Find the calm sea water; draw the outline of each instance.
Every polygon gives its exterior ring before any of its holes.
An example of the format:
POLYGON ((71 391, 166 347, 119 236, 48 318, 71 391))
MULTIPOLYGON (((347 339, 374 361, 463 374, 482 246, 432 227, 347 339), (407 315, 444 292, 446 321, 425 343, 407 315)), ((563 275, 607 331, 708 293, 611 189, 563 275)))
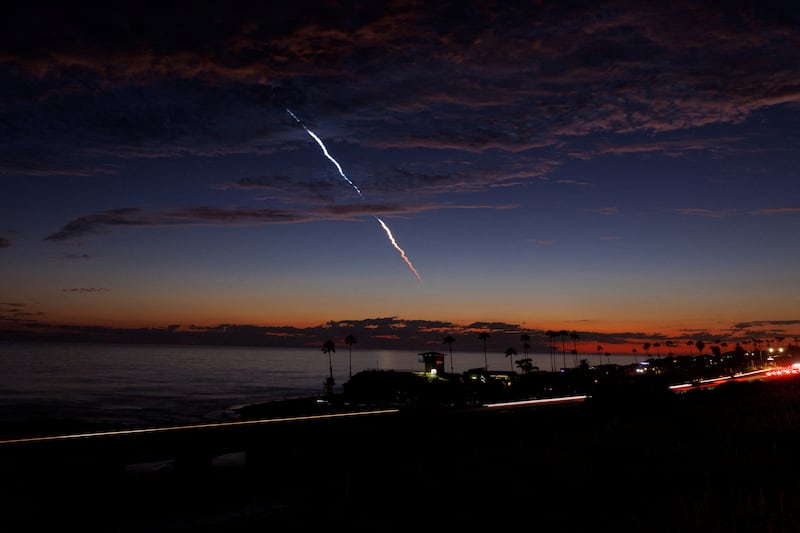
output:
MULTIPOLYGON (((19 421, 76 421, 105 423, 128 427, 224 420, 234 418, 233 408, 245 404, 282 399, 322 395, 324 379, 329 375, 328 358, 320 349, 231 347, 77 344, 0 343, 0 424, 19 421)), ((367 369, 422 370, 419 354, 412 351, 364 350, 353 347, 351 358, 345 346, 332 354, 334 378, 337 392, 348 379, 352 360, 352 373, 367 369)), ((484 365, 484 353, 460 353, 453 351, 453 368, 456 373, 484 365)), ((488 360, 490 368, 510 369, 511 361, 502 354, 490 354, 488 360)), ((545 354, 532 355, 534 364, 545 370, 550 368, 550 356, 545 354)), ((567 365, 573 365, 573 356, 567 354, 567 365)), ((449 355, 446 359, 446 369, 450 370, 449 355)), ((596 357, 585 357, 595 363, 596 357)), ((563 364, 559 354, 557 364, 563 364)))

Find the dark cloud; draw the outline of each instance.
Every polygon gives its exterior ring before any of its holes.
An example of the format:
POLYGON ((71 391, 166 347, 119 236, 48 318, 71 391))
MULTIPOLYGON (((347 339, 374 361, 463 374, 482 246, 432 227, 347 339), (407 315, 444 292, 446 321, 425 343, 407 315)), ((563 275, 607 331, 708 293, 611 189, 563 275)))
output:
POLYGON ((250 225, 280 223, 294 223, 308 221, 309 217, 284 210, 265 208, 228 208, 200 206, 182 208, 162 212, 148 211, 138 208, 122 208, 105 211, 76 218, 69 222, 58 231, 48 236, 43 240, 55 242, 62 242, 93 234, 108 232, 113 228, 128 227, 150 227, 208 225, 250 225))
MULTIPOLYGON (((345 339, 349 334, 356 337, 355 349, 385 349, 408 350, 415 354, 427 350, 446 351, 444 340, 447 335, 454 337, 453 352, 483 352, 484 344, 477 334, 488 331, 487 351, 494 354, 501 353, 508 347, 521 347, 521 334, 529 334, 532 353, 548 353, 550 338, 545 329, 524 327, 518 324, 499 322, 479 322, 464 324, 446 321, 401 318, 396 316, 359 319, 332 320, 318 325, 305 327, 240 324, 220 324, 213 326, 180 325, 170 324, 163 327, 143 328, 125 328, 47 323, 40 320, 44 314, 26 311, 24 303, 0 303, 0 320, 8 323, 0 332, 0 339, 75 340, 105 342, 130 342, 227 345, 300 346, 319 347, 327 340, 333 340, 337 348, 346 349, 345 339)), ((681 354, 688 350, 686 342, 701 340, 708 344, 718 340, 730 344, 748 341, 753 338, 787 337, 791 343, 795 338, 785 328, 800 325, 800 320, 742 322, 734 325, 728 334, 713 333, 702 328, 684 332, 678 338, 656 333, 626 331, 614 332, 596 332, 585 328, 568 332, 578 334, 578 346, 592 345, 590 353, 579 353, 579 357, 595 356, 600 352, 628 354, 631 346, 651 345, 650 355, 671 353, 681 354)), ((92 293, 99 290, 78 288, 67 291, 92 293)), ((572 340, 567 336, 566 348, 571 351, 572 340)), ((557 336, 559 354, 562 347, 557 336)), ((646 353, 637 348, 640 355, 646 353)))
POLYGON ((35 323, 38 318, 45 315, 41 312, 28 310, 26 304, 17 302, 0 302, 0 321, 17 324, 24 325, 35 323))
MULTIPOLYGON (((0 173, 85 174, 111 171, 107 159, 268 152, 286 146, 291 119, 284 112, 288 104, 322 124, 336 118, 338 137, 363 146, 465 151, 476 155, 490 151, 535 152, 545 147, 566 152, 577 140, 600 133, 616 138, 614 150, 636 150, 626 134, 672 132, 721 124, 738 124, 769 108, 800 104, 796 49, 800 43, 796 9, 787 3, 724 4, 685 1, 662 3, 609 2, 600 7, 591 2, 510 4, 506 2, 420 3, 302 2, 236 5, 222 12, 192 4, 191 8, 159 5, 155 10, 132 2, 108 7, 32 3, 7 11, 0 26, 0 95, 5 103, 0 130, 4 142, 0 151, 0 173)), ((697 145, 686 143, 669 146, 652 143, 646 150, 697 151, 697 145)))
POLYGON ((278 209, 266 208, 230 208, 207 206, 199 206, 176 209, 165 213, 156 215, 156 224, 186 224, 190 225, 208 223, 215 223, 231 225, 242 225, 276 223, 292 223, 308 221, 309 217, 293 212, 278 209))
POLYGON ((1 237, 0 238, 0 249, 9 247, 12 245, 11 241, 5 238, 1 237))
POLYGON ((800 213, 800 207, 790 206, 792 207, 786 206, 787 207, 782 207, 766 208, 757 210, 749 211, 748 214, 757 215, 768 215, 791 214, 796 214, 800 213))
POLYGON ((741 322, 737 323, 732 326, 736 329, 745 329, 758 326, 759 327, 767 325, 791 325, 800 324, 800 320, 759 320, 761 321, 741 322))
POLYGON ((725 210, 705 208, 679 208, 674 210, 678 214, 682 215, 695 216, 714 218, 725 218, 731 216, 732 212, 729 210, 725 210))
POLYGON ((109 292, 111 290, 107 288, 87 287, 80 287, 78 288, 69 288, 61 289, 62 292, 69 293, 73 293, 88 294, 109 292))
MULTIPOLYGON (((452 209, 514 209, 515 205, 426 205, 412 204, 405 206, 361 203, 363 204, 336 205, 306 210, 286 210, 271 208, 251 208, 247 207, 233 208, 206 206, 185 207, 161 212, 144 210, 139 208, 122 208, 104 211, 79 217, 68 222, 58 231, 44 238, 45 241, 60 242, 72 240, 89 235, 108 233, 115 228, 136 227, 192 226, 203 225, 230 226, 301 223, 322 219, 339 220, 355 220, 363 216, 412 214, 431 210, 452 209)), ((89 258, 86 254, 82 256, 67 255, 68 259, 89 258)))
POLYGON ((57 232, 47 236, 45 240, 56 242, 64 241, 90 234, 106 231, 111 227, 130 226, 145 226, 153 223, 143 210, 136 208, 118 208, 80 217, 69 222, 57 232))

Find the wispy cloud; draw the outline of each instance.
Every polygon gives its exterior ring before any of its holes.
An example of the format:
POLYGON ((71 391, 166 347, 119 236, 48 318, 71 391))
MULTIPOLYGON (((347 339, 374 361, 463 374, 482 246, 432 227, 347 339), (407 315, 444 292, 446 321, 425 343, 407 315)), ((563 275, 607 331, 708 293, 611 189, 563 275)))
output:
POLYGON ((106 288, 98 287, 81 287, 77 288, 67 288, 61 289, 61 292, 70 293, 90 294, 95 293, 99 293, 110 292, 110 289, 106 288))
POLYGON ((34 322, 36 318, 44 316, 43 312, 27 310, 27 304, 16 302, 0 302, 0 321, 15 323, 22 323, 24 324, 34 322))
POLYGON ((726 210, 705 208, 678 208, 673 210, 674 212, 681 215, 715 218, 725 218, 730 216, 734 213, 730 210, 726 210))
MULTIPOLYGON (((401 205, 361 203, 357 204, 341 204, 303 210, 286 210, 274 208, 258 208, 244 207, 234 208, 207 206, 183 207, 165 211, 150 211, 139 208, 121 208, 108 210, 79 217, 66 223, 60 230, 45 237, 44 241, 61 242, 72 240, 89 235, 107 233, 116 228, 132 228, 211 225, 220 226, 237 226, 302 223, 314 220, 354 220, 363 216, 412 214, 427 211, 450 209, 469 210, 483 210, 487 209, 502 210, 517 208, 516 204, 485 205, 477 204, 417 204, 401 205)), ((66 256, 71 259, 86 259, 90 256, 66 256)))
POLYGON ((791 214, 795 214, 800 213, 800 207, 776 207, 774 208, 767 208, 749 211, 748 210, 748 214, 755 215, 770 215, 791 214))
POLYGON ((611 206, 607 207, 604 207, 592 209, 588 211, 597 214, 610 216, 615 215, 621 215, 622 213, 620 208, 616 206, 611 206))
POLYGON ((787 335, 792 335, 792 331, 797 331, 798 326, 800 326, 800 319, 790 319, 788 320, 758 320, 734 323, 731 327, 731 333, 737 337, 748 338, 781 337, 787 335))
POLYGON ((162 212, 152 212, 137 208, 123 208, 108 210, 76 218, 66 224, 58 231, 48 236, 44 240, 54 242, 61 242, 78 238, 86 235, 106 232, 113 228, 149 227, 187 225, 215 224, 222 225, 237 225, 300 222, 310 220, 307 216, 284 210, 265 208, 225 208, 201 206, 183 208, 162 212))

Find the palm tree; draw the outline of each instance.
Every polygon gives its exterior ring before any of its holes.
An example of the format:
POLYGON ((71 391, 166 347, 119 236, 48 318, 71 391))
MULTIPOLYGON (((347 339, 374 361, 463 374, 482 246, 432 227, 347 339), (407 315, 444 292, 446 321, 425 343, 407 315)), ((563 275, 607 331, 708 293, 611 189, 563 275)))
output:
POLYGON ((704 341, 700 340, 699 340, 695 342, 695 346, 697 350, 699 355, 702 355, 702 352, 705 346, 705 345, 704 341))
POLYGON ((349 377, 352 378, 352 345, 356 343, 356 338, 351 334, 344 338, 344 342, 348 345, 349 351, 349 377))
POLYGON ((549 345, 551 364, 551 371, 555 373, 555 352, 556 354, 555 345, 555 339, 558 335, 558 333, 552 330, 547 330, 545 334, 549 340, 549 345))
POLYGON ((443 342, 444 344, 448 344, 450 353, 451 369, 451 374, 454 373, 453 369, 453 365, 452 346, 456 339, 452 336, 448 335, 444 338, 443 342))
POLYGON ((529 334, 525 333, 523 333, 520 337, 520 339, 522 343, 524 353, 526 358, 528 357, 528 353, 531 346, 530 347, 530 342, 531 338, 529 334))
POLYGON ((566 355, 565 340, 568 335, 568 331, 566 330, 560 330, 557 334, 561 337, 562 349, 563 362, 563 366, 566 370, 566 355))
POLYGON ((573 353, 575 357, 575 362, 577 368, 578 365, 578 360, 577 341, 580 337, 578 333, 574 331, 569 335, 573 342, 573 353))
POLYGON ((517 355, 517 351, 512 347, 508 347, 504 352, 506 357, 510 358, 511 368, 512 374, 514 371, 513 360, 513 356, 517 355))
POLYGON ((762 339, 757 338, 753 338, 752 341, 754 347, 754 351, 758 352, 759 363, 759 367, 763 366, 763 364, 761 348, 763 342, 762 339))
POLYGON ((537 368, 533 366, 530 358, 524 358, 519 360, 515 361, 516 365, 520 368, 524 375, 529 375, 535 368, 538 370, 537 368))
POLYGON ((322 352, 328 355, 329 363, 329 370, 330 374, 325 383, 328 395, 332 396, 333 392, 333 388, 335 383, 334 381, 332 369, 332 358, 331 353, 334 352, 335 354, 335 345, 332 340, 328 340, 323 343, 322 348, 322 352))
POLYGON ((602 353, 603 347, 600 345, 599 344, 596 348, 600 361, 601 366, 602 364, 602 353))
POLYGON ((487 347, 487 340, 492 336, 487 332, 481 332, 478 334, 478 338, 483 341, 484 348, 485 370, 488 370, 487 347))

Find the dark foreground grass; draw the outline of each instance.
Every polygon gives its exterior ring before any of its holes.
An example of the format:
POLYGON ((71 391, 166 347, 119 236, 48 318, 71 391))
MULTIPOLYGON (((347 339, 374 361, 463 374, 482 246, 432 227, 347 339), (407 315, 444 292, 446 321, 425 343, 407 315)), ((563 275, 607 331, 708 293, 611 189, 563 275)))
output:
MULTIPOLYGON (((518 529, 532 531, 626 531, 783 532, 800 531, 800 484, 794 467, 800 439, 800 384, 796 378, 777 382, 738 383, 676 395, 661 390, 607 391, 581 404, 510 409, 445 410, 278 426, 235 436, 247 450, 247 466, 185 469, 173 468, 138 474, 63 468, 48 473, 13 469, 4 490, 8 531, 31 531, 42 525, 72 525, 99 531, 186 531, 196 532, 305 531, 325 528, 367 531, 407 531, 411 528, 482 530, 518 529)), ((216 436, 199 434, 195 445, 216 436)))

